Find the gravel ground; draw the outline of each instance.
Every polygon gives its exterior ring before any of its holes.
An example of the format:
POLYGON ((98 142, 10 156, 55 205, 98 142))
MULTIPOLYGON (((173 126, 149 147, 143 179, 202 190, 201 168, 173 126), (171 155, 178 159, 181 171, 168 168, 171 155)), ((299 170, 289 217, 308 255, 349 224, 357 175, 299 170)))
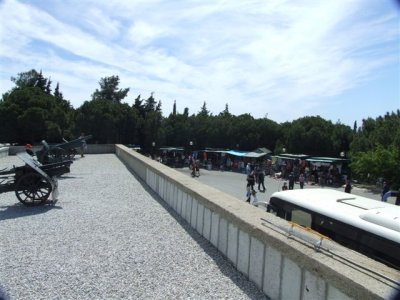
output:
MULTIPOLYGON (((0 299, 188 299, 266 299, 264 295, 229 263, 208 241, 203 238, 153 194, 112 154, 90 155, 75 160, 71 167, 71 173, 64 175, 59 181, 59 200, 55 206, 27 207, 20 204, 13 192, 0 194, 0 299)), ((0 169, 24 164, 16 156, 0 158, 0 169)))

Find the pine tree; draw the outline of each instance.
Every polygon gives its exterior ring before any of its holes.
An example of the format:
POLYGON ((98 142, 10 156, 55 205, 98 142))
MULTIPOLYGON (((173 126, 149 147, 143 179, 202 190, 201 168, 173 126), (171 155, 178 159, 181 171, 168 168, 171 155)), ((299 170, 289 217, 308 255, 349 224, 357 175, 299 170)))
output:
POLYGON ((206 105, 206 102, 204 102, 202 107, 199 113, 199 115, 206 116, 210 115, 209 114, 209 112, 206 105))
POLYGON ((40 88, 41 90, 45 92, 46 90, 47 83, 47 79, 43 77, 42 72, 42 70, 40 70, 39 74, 37 76, 35 86, 36 87, 40 88))
POLYGON ((173 108, 172 115, 176 116, 176 100, 174 100, 173 108))
POLYGON ((143 107, 142 102, 144 101, 142 100, 141 99, 141 95, 139 94, 135 100, 133 106, 135 108, 140 111, 143 107))
POLYGON ((186 117, 190 116, 189 115, 189 109, 190 108, 186 107, 184 109, 183 115, 186 117))
POLYGON ((151 96, 145 101, 145 106, 144 104, 145 110, 146 112, 153 111, 155 111, 156 107, 156 102, 153 95, 154 95, 154 92, 151 92, 151 96))
POLYGON ((225 114, 229 114, 229 110, 228 103, 226 103, 225 108, 223 112, 225 114))
POLYGON ((162 103, 160 99, 156 107, 155 111, 161 113, 162 111, 161 106, 162 108, 162 103))
POLYGON ((63 95, 60 91, 59 87, 59 83, 58 81, 54 92, 54 96, 58 99, 62 100, 63 99, 63 95))
POLYGON ((47 82, 47 84, 45 90, 46 94, 50 95, 52 90, 51 88, 51 84, 52 82, 50 76, 47 82))

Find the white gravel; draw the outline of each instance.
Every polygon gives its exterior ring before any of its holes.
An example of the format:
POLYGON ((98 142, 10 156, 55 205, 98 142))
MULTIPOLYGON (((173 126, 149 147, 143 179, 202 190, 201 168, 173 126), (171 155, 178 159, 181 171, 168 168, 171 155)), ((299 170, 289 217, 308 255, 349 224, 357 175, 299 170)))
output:
MULTIPOLYGON (((234 268, 208 241, 203 238, 153 194, 112 154, 90 155, 75 160, 71 167, 71 173, 64 175, 59 181, 59 200, 55 206, 26 207, 19 203, 13 192, 0 193, 0 299, 190 299, 266 299, 263 293, 234 268)), ((0 158, 0 169, 24 164, 15 156, 0 158)))

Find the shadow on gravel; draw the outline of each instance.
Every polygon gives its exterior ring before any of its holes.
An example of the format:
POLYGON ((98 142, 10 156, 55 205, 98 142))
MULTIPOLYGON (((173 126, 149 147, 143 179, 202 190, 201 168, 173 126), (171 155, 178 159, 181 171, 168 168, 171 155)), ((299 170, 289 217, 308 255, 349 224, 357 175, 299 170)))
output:
POLYGON ((5 291, 3 291, 2 287, 1 289, 1 284, 0 286, 0 300, 10 300, 9 296, 7 295, 5 291))
POLYGON ((0 206, 0 222, 5 220, 12 219, 34 215, 41 214, 45 213, 53 209, 63 209, 61 208, 63 207, 50 204, 45 205, 41 206, 26 206, 20 203, 16 203, 16 204, 8 206, 0 206))
MULTIPOLYGON (((206 239, 202 236, 185 220, 162 199, 135 173, 125 164, 121 161, 125 165, 127 169, 151 196, 178 222, 187 233, 204 251, 210 258, 212 258, 223 274, 231 280, 238 287, 245 293, 247 294, 250 299, 269 299, 262 291, 258 289, 254 283, 250 282, 246 276, 239 272, 231 262, 216 248, 206 239)), ((186 276, 183 273, 182 276, 186 276)))

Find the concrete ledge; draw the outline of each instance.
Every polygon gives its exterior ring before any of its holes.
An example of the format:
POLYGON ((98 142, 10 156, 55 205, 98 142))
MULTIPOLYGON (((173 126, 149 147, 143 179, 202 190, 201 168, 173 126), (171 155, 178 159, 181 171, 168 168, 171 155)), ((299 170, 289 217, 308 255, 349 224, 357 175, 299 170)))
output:
POLYGON ((88 144, 85 153, 90 154, 100 154, 111 153, 115 153, 115 144, 88 144))
POLYGON ((8 152, 9 154, 9 147, 0 147, 0 158, 3 157, 5 157, 9 155, 8 152))
MULTIPOLYGON (((98 154, 115 153, 115 144, 88 144, 86 149, 85 152, 87 154, 98 154)), ((26 147, 22 146, 11 146, 9 149, 8 155, 15 155, 20 152, 24 152, 26 147)), ((43 148, 42 147, 41 145, 36 145, 32 148, 34 152, 38 151, 43 148)))
MULTIPOLYGON (((330 255, 315 251, 313 246, 289 237, 278 229, 290 227, 287 222, 211 187, 207 186, 164 165, 150 159, 122 145, 116 145, 116 155, 131 169, 155 192, 195 229, 233 263, 239 271, 246 275, 252 281, 271 299, 388 299, 398 285, 392 282, 379 279, 352 265, 339 261, 330 255)), ((335 251, 361 266, 366 266, 388 277, 399 279, 400 273, 350 250, 335 244, 335 251)))

